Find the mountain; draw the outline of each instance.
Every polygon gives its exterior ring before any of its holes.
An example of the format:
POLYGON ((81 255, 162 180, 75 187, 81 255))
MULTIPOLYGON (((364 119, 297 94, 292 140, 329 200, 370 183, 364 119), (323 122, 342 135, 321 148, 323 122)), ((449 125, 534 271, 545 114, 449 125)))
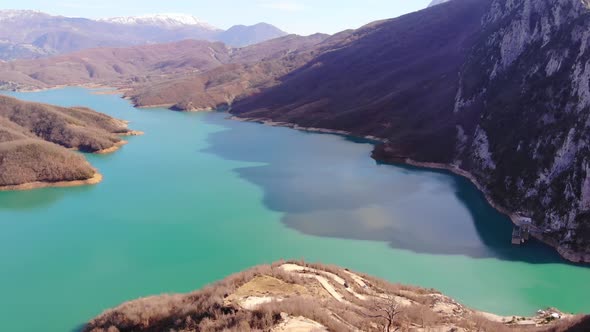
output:
POLYGON ((140 80, 147 80, 149 75, 159 78, 179 72, 197 72, 211 69, 226 63, 230 60, 229 50, 224 44, 202 41, 186 40, 179 42, 164 44, 148 45, 125 48, 103 48, 89 49, 49 58, 34 60, 21 60, 4 63, 0 63, 0 86, 4 82, 4 87, 10 87, 11 82, 17 82, 32 89, 68 84, 101 83, 105 84, 116 83, 128 83, 140 80))
MULTIPOLYGON (((326 39, 327 35, 318 34, 306 37, 291 35, 238 49, 231 49, 220 43, 188 40, 174 43, 138 46, 127 48, 104 48, 85 50, 74 53, 43 59, 14 61, 0 64, 0 87, 8 89, 38 89, 70 84, 101 84, 115 86, 134 87, 128 96, 139 106, 168 105, 179 105, 200 104, 200 108, 214 107, 223 102, 226 103, 243 94, 245 90, 250 91, 267 86, 272 77, 278 77, 290 71, 295 62, 287 60, 282 64, 271 65, 271 59, 279 59, 285 56, 293 56, 303 50, 312 48, 326 39), (243 76, 249 76, 247 85, 243 76)), ((303 65, 306 60, 300 59, 297 63, 303 65)))
POLYGON ((427 6, 430 7, 444 3, 449 1, 451 0, 434 0, 427 6))
POLYGON ((180 14, 160 14, 131 17, 119 17, 95 20, 80 18, 72 18, 60 16, 54 16, 39 12, 24 10, 0 10, 0 60, 32 59, 72 52, 89 48, 134 46, 143 44, 166 43, 188 39, 226 42, 231 46, 242 46, 285 35, 282 31, 268 24, 261 24, 249 27, 236 28, 225 31, 214 27, 192 16, 180 14))
POLYGON ((26 102, 0 95, 0 190, 15 189, 28 189, 52 185, 70 185, 96 183, 101 178, 83 156, 70 150, 74 149, 86 152, 110 152, 123 143, 119 135, 130 135, 135 133, 129 130, 124 122, 85 108, 66 108, 37 103, 26 102))
POLYGON ((187 294, 165 295, 150 297, 129 302, 110 310, 91 320, 82 330, 89 332, 124 331, 292 331, 364 331, 368 332, 395 331, 514 331, 549 332, 582 331, 588 327, 588 318, 565 315, 554 309, 549 309, 534 317, 502 317, 470 309, 434 290, 395 284, 335 266, 297 262, 288 262, 259 266, 229 277, 199 291, 187 294))
POLYGON ((205 29, 214 30, 218 30, 218 29, 199 19, 192 15, 180 14, 156 14, 152 15, 119 17, 100 19, 98 21, 116 24, 129 25, 141 25, 158 26, 166 28, 173 28, 191 26, 199 26, 205 29))
POLYGON ((264 23, 260 23, 251 26, 237 25, 233 26, 229 29, 221 33, 217 38, 226 44, 237 47, 243 47, 259 43, 268 40, 273 39, 287 35, 287 33, 270 24, 264 23))
POLYGON ((177 110, 204 110, 230 106, 236 99, 259 92, 269 87, 279 83, 278 79, 310 60, 313 55, 309 52, 327 39, 327 35, 318 34, 304 37, 291 35, 232 51, 231 62, 210 70, 180 77, 172 77, 147 83, 138 83, 124 95, 133 101, 136 106, 148 106, 159 105, 169 106, 177 110))
POLYGON ((443 6, 436 6, 395 19, 375 23, 357 30, 346 40, 319 54, 304 66, 283 77, 280 84, 233 104, 232 112, 241 117, 270 120, 303 126, 347 131, 356 136, 374 136, 386 142, 375 149, 374 157, 382 161, 403 162, 449 169, 472 179, 497 208, 510 215, 516 224, 530 225, 532 235, 557 248, 562 256, 576 262, 590 262, 590 164, 588 146, 590 140, 589 41, 590 12, 587 2, 576 0, 534 1, 482 0, 454 0, 443 6))

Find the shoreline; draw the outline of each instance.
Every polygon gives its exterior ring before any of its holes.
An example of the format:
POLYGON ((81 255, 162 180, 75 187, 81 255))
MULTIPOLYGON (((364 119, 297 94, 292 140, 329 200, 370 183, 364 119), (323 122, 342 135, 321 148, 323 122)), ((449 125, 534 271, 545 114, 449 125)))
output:
MULTIPOLYGON (((444 170, 467 179, 483 194, 488 204, 502 214, 508 217, 515 226, 519 226, 519 216, 515 213, 497 203, 492 199, 484 188, 472 174, 454 165, 436 163, 420 162, 407 158, 399 161, 403 164, 427 169, 444 170)), ((590 254, 575 253, 559 245, 555 240, 536 233, 530 233, 531 236, 537 240, 555 249, 562 258, 572 263, 581 264, 590 263, 590 254)))
POLYGON ((98 94, 118 94, 120 89, 125 89, 106 85, 97 83, 81 83, 79 84, 70 84, 54 85, 46 87, 17 87, 11 91, 26 93, 33 93, 61 89, 71 87, 77 87, 89 89, 113 89, 114 91, 107 93, 95 93, 98 94))
MULTIPOLYGON (((485 189, 472 174, 456 166, 448 164, 425 162, 420 162, 407 158, 397 158, 397 160, 391 162, 429 169, 444 170, 467 179, 483 194, 487 202, 495 209, 502 214, 506 215, 514 225, 518 225, 518 216, 513 212, 493 201, 485 189)), ((352 137, 369 140, 375 143, 387 143, 389 140, 370 135, 362 136, 356 135, 348 131, 313 127, 304 127, 294 123, 274 121, 267 118, 252 118, 235 115, 228 112, 229 115, 227 119, 244 122, 253 122, 271 126, 289 128, 305 132, 329 134, 352 137)), ((590 264, 590 253, 579 253, 563 247, 554 240, 539 234, 531 233, 530 235, 537 240, 555 249, 563 259, 572 263, 583 264, 590 264)), ((58 89, 66 87, 79 87, 91 89, 101 88, 112 89, 108 94, 118 94, 122 95, 124 99, 131 100, 123 96, 123 89, 130 89, 123 87, 114 87, 101 84, 90 83, 88 84, 78 84, 54 86, 49 88, 42 88, 33 90, 17 89, 17 91, 28 92, 35 92, 54 89, 58 89)), ((108 154, 118 150, 128 142, 123 141, 110 148, 94 152, 97 154, 108 154)), ((145 105, 139 106, 134 104, 133 106, 140 109, 145 108, 167 108, 172 112, 174 104, 152 105, 145 105)), ((137 131, 132 131, 128 133, 121 134, 121 136, 132 136, 143 135, 143 132, 137 131)), ((182 112, 209 112, 215 109, 195 109, 193 110, 182 110, 182 112)), ((388 162, 387 160, 372 158, 379 161, 388 162)))
POLYGON ((112 147, 96 151, 96 152, 93 153, 95 154, 101 155, 110 154, 118 150, 125 145, 128 144, 128 141, 122 140, 113 145, 112 147))
MULTIPOLYGON (((471 173, 453 165, 447 164, 427 162, 420 162, 407 158, 398 158, 397 163, 404 165, 408 165, 426 169, 444 170, 467 179, 483 194, 488 204, 500 213, 508 217, 515 226, 518 226, 518 218, 517 214, 502 206, 497 203, 492 199, 484 188, 471 173)), ((371 140, 385 144, 389 140, 372 136, 359 136, 347 131, 308 127, 303 127, 293 123, 283 122, 278 122, 263 118, 256 118, 240 117, 232 114, 228 119, 237 121, 248 122, 255 122, 271 126, 284 127, 309 132, 342 135, 371 140)), ((554 240, 538 234, 531 233, 530 235, 537 240, 555 249, 560 256, 565 260, 571 263, 580 264, 590 264, 590 253, 587 254, 574 252, 561 246, 554 240)), ((378 161, 388 162, 389 161, 381 159, 372 158, 378 161)), ((397 162, 389 162, 394 164, 397 162)))
POLYGON ((94 185, 99 183, 103 181, 103 176, 99 172, 95 172, 94 176, 88 179, 84 180, 65 181, 51 182, 46 182, 40 181, 27 183, 16 185, 0 186, 0 192, 15 191, 25 191, 37 189, 48 188, 60 188, 82 186, 90 185, 94 185))
POLYGON ((231 115, 228 119, 242 122, 251 122, 258 123, 271 126, 288 128, 306 132, 315 133, 329 134, 352 137, 370 140, 376 142, 382 143, 386 143, 388 140, 373 136, 370 135, 364 136, 355 135, 348 131, 340 130, 327 129, 323 128, 311 127, 306 127, 300 126, 296 124, 287 122, 278 122, 274 121, 264 118, 254 118, 240 117, 235 115, 231 115))
MULTIPOLYGON (((124 140, 121 140, 113 145, 112 147, 96 151, 91 154, 95 154, 102 155, 106 154, 110 154, 116 151, 117 151, 124 146, 128 144, 128 141, 124 140)), ((140 136, 144 135, 144 132, 140 131, 131 130, 127 132, 119 134, 118 135, 126 137, 135 136, 140 136)))

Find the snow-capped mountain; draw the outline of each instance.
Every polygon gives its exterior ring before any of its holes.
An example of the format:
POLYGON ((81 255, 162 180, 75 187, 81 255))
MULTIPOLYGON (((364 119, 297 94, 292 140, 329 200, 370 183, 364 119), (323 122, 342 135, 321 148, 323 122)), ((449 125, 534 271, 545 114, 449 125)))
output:
POLYGON ((49 16, 39 11, 29 10, 0 10, 0 21, 8 21, 18 19, 28 19, 49 16))
POLYGON ((212 30, 220 30, 215 27, 201 20, 194 16, 185 14, 152 14, 152 15, 117 17, 102 19, 98 21, 127 25, 147 25, 174 28, 186 26, 195 26, 212 30))
POLYGON ((5 60, 37 58, 66 53, 88 48, 105 47, 122 47, 147 44, 166 43, 189 39, 198 40, 221 41, 230 46, 239 47, 264 41, 282 36, 286 33, 275 27, 267 24, 233 27, 226 31, 217 28, 193 16, 184 14, 160 14, 125 17, 117 17, 102 19, 74 18, 62 16, 56 16, 36 11, 26 10, 0 10, 0 38, 3 42, 0 46, 0 59, 5 60))

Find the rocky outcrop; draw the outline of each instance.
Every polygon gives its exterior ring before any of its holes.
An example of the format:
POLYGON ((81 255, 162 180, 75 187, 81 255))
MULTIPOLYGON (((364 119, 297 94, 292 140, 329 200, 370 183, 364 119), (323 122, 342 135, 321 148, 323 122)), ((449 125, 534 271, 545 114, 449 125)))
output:
POLYGON ((469 137, 467 147, 461 151, 456 151, 453 162, 476 176, 496 202, 512 211, 532 218, 540 237, 555 245, 566 258, 576 261, 590 261, 590 218, 588 207, 587 169, 590 138, 590 52, 588 48, 590 17, 587 2, 576 0, 535 1, 513 1, 495 0, 482 22, 482 37, 471 54, 460 75, 461 84, 457 97, 456 117, 469 137))

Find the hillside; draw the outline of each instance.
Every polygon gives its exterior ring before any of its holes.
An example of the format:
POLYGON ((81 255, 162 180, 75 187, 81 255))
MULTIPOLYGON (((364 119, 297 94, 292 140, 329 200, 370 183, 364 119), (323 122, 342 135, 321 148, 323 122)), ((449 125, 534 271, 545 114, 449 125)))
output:
POLYGON ((178 72, 189 72, 202 71, 214 68, 229 61, 229 51, 224 44, 202 41, 188 40, 174 43, 139 46, 124 48, 101 48, 84 50, 79 52, 44 59, 32 60, 21 60, 4 63, 0 63, 0 84, 11 82, 17 86, 27 89, 43 88, 69 84, 99 83, 104 84, 130 84, 139 80, 148 80, 153 76, 158 78, 164 75, 172 75, 178 72))
POLYGON ((228 63, 208 71, 152 81, 154 82, 136 84, 131 91, 126 92, 125 96, 133 101, 136 106, 150 106, 157 105, 171 107, 177 110, 198 110, 229 106, 237 99, 255 93, 279 83, 278 79, 304 64, 311 59, 313 49, 324 41, 329 36, 320 34, 304 37, 291 35, 244 48, 232 50, 231 59, 228 63))
POLYGON ((44 104, 25 102, 7 96, 0 96, 0 190, 13 189, 28 189, 50 185, 86 184, 100 182, 100 177, 83 156, 68 149, 74 149, 86 152, 104 153, 112 151, 125 142, 119 136, 139 134, 127 129, 127 125, 123 122, 85 108, 65 108, 44 104))
POLYGON ((532 220, 532 235, 557 248, 564 258, 577 262, 590 262, 590 178, 587 155, 589 103, 588 74, 588 35, 584 32, 590 23, 590 12, 585 3, 575 0, 562 0, 549 2, 454 0, 444 5, 436 6, 392 20, 377 22, 356 31, 342 43, 320 54, 304 66, 281 79, 281 84, 233 104, 232 113, 242 117, 345 131, 360 136, 375 136, 388 142, 375 149, 374 158, 391 162, 403 162, 448 169, 471 178, 500 210, 509 214, 517 225, 532 220))
POLYGON ((83 18, 73 18, 61 16, 54 16, 40 12, 27 10, 0 10, 0 60, 31 59, 40 58, 82 50, 88 48, 133 46, 158 43, 167 43, 189 39, 212 41, 222 41, 231 46, 244 46, 283 36, 284 32, 269 24, 261 24, 253 26, 240 26, 225 31, 212 26, 190 15, 178 14, 161 14, 132 17, 119 17, 95 20, 83 18))
MULTIPOLYGON (((170 80, 192 79, 196 81, 203 80, 211 70, 226 71, 221 68, 225 65, 237 64, 241 67, 267 59, 278 57, 311 47, 327 38, 327 35, 317 34, 306 37, 291 35, 247 47, 235 49, 227 47, 223 44, 204 41, 187 40, 173 43, 138 46, 125 48, 96 48, 44 59, 11 61, 13 62, 0 63, 0 88, 10 89, 31 90, 65 85, 88 84, 98 84, 122 87, 131 87, 139 91, 145 86, 163 99, 171 99, 166 102, 155 102, 148 105, 174 104, 178 101, 164 91, 158 91, 152 86, 161 86, 170 80)), ((277 71, 275 76, 285 74, 285 70, 277 71)))
POLYGON ((581 331, 589 325, 583 318, 564 315, 553 309, 546 310, 535 317, 502 317, 472 310, 434 290, 389 283, 385 281, 337 267, 296 262, 260 266, 229 277, 200 291, 184 295, 164 295, 136 300, 107 311, 90 321, 82 330, 91 332, 112 331, 272 331, 278 332, 315 331, 486 331, 492 332, 513 331, 581 331))

